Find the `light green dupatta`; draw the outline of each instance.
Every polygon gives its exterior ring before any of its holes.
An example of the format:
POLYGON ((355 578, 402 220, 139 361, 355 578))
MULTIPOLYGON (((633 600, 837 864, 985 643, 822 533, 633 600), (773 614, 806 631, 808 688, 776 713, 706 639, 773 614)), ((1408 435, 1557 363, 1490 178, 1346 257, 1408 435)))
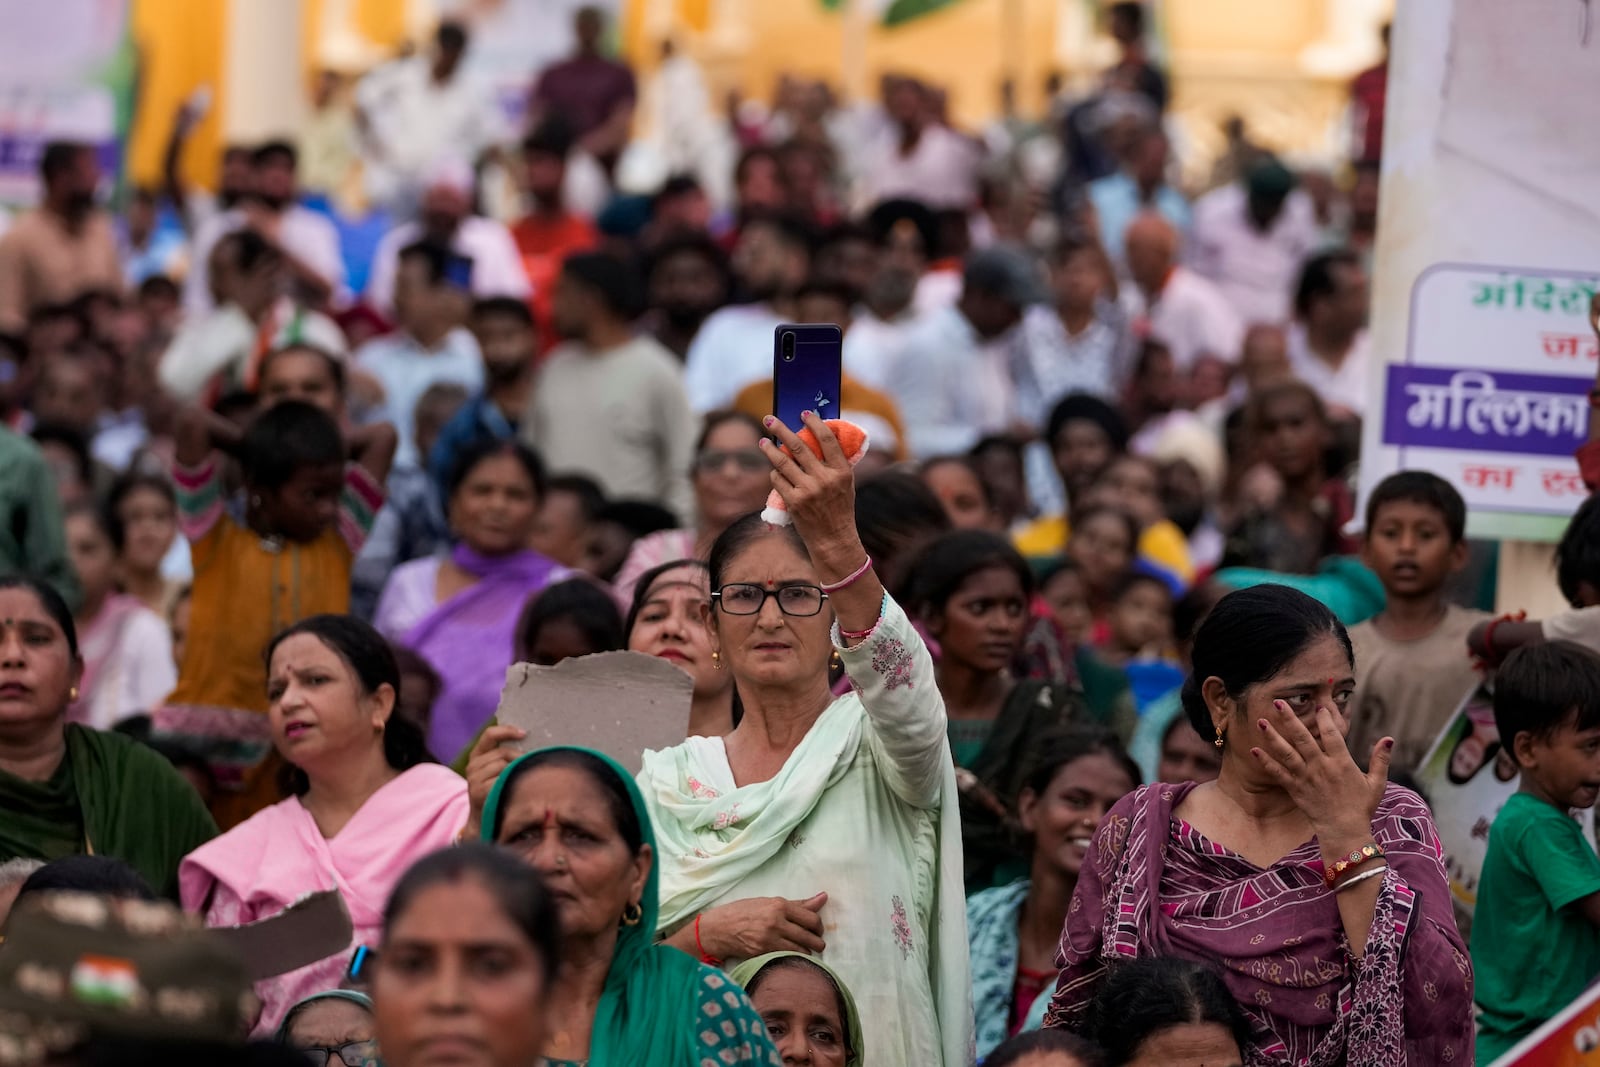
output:
POLYGON ((837 991, 843 1006, 845 1017, 842 1021, 847 1032, 850 1051, 845 1067, 861 1067, 865 1041, 859 1012, 852 993, 839 974, 830 966, 813 956, 795 951, 780 951, 756 957, 738 964, 729 973, 731 979, 748 992, 756 977, 769 965, 779 960, 792 958, 806 961, 827 976, 837 991))
POLYGON ((651 848, 654 857, 640 904, 643 914, 638 923, 621 927, 593 1025, 589 1063, 593 1067, 634 1067, 647 1062, 655 1067, 699 1067, 701 1061, 697 1029, 705 967, 683 952, 654 943, 659 907, 659 874, 660 856, 649 815, 635 781, 617 763, 599 752, 577 747, 560 746, 531 751, 508 766, 496 782, 486 802, 481 829, 482 839, 493 843, 507 789, 534 758, 557 752, 577 752, 600 762, 613 773, 624 789, 638 820, 643 843, 651 848))

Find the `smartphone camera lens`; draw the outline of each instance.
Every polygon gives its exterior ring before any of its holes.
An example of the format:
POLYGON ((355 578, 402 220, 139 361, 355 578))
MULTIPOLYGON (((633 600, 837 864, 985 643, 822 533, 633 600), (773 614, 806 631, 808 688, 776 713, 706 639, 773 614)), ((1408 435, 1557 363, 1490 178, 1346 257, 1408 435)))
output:
POLYGON ((782 356, 785 362, 793 362, 795 358, 796 348, 796 335, 792 332, 786 332, 781 335, 781 348, 782 356))

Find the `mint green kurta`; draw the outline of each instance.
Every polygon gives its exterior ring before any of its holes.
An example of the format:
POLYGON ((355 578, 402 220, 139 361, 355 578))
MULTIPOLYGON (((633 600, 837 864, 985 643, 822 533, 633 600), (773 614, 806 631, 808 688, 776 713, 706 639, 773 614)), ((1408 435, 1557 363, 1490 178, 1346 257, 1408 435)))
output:
POLYGON ((855 691, 830 705, 773 780, 736 787, 721 738, 693 738, 670 750, 646 753, 639 781, 660 841, 662 931, 671 931, 705 909, 743 899, 770 895, 801 900, 826 891, 824 961, 836 970, 857 999, 865 1029, 865 1062, 873 1067, 964 1067, 972 1062, 973 1032, 958 803, 944 709, 927 649, 898 605, 888 599, 873 637, 854 649, 838 649, 855 691))

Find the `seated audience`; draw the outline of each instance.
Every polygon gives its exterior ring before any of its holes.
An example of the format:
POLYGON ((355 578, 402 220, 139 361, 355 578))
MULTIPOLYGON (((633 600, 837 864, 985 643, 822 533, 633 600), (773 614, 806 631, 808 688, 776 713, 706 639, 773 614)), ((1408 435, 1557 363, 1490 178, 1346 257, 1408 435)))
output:
POLYGON ((81 504, 68 509, 65 530, 82 597, 76 616, 83 663, 77 696, 68 712, 69 720, 105 730, 130 717, 149 712, 165 700, 178 680, 169 630, 162 618, 134 597, 116 590, 115 575, 117 559, 125 545, 116 543, 117 524, 108 520, 108 514, 93 505, 81 504))
POLYGON ((443 682, 428 737, 428 749, 444 760, 454 761, 494 714, 504 682, 504 669, 514 661, 516 625, 529 598, 570 573, 562 565, 528 547, 545 487, 544 467, 538 457, 515 442, 484 441, 463 451, 448 484, 448 518, 456 543, 448 556, 424 557, 399 566, 390 576, 377 607, 373 623, 386 637, 419 653, 439 674, 443 682))
POLYGON ((1089 856, 1089 843, 1108 811, 1142 780, 1114 735, 1099 728, 1081 727, 1036 738, 1013 816, 1020 843, 1026 840, 1030 853, 1026 876, 972 895, 967 901, 967 921, 971 950, 978 1058, 983 1061, 1009 1037, 1041 1026, 1057 974, 1055 959, 1080 870, 1089 856))
POLYGON ((661 874, 658 865, 672 849, 659 850, 649 808, 633 778, 611 759, 587 749, 557 747, 527 753, 505 768, 482 803, 482 836, 533 867, 555 898, 561 926, 560 973, 546 995, 551 1032, 539 1052, 551 1063, 657 1063, 697 1067, 707 1059, 731 1066, 775 1067, 779 1061, 760 1017, 737 986, 715 966, 657 940, 661 874))
MULTIPOLYGON (((394 714, 400 687, 399 667, 383 638, 368 625, 347 616, 320 615, 291 626, 267 646, 269 713, 273 742, 288 769, 291 797, 262 811, 185 858, 179 877, 185 909, 205 914, 209 926, 234 925, 261 920, 320 890, 338 889, 354 925, 353 947, 377 943, 385 900, 404 870, 419 856, 454 842, 468 821, 467 784, 453 772, 434 763, 415 724, 394 714)), ((350 961, 348 950, 316 963, 256 984, 263 1008, 255 1029, 257 1035, 276 1032, 290 1009, 308 995, 336 987, 350 961)))
POLYGON ((98 731, 65 720, 70 703, 75 698, 83 667, 73 616, 58 592, 35 578, 0 577, 0 617, 8 620, 0 634, 6 665, 0 676, 13 679, 0 734, 0 802, 7 816, 0 820, 0 862, 16 859, 50 860, 86 853, 123 860, 165 896, 176 897, 179 860, 215 835, 216 827, 196 794, 160 755, 118 734, 98 731))

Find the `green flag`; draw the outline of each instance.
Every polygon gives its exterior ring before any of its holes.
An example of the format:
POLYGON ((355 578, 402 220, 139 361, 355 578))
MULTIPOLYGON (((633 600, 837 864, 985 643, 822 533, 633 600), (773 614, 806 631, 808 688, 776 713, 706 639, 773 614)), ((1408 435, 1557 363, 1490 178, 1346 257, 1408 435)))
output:
MULTIPOLYGON (((885 27, 894 27, 949 6, 959 0, 866 0, 874 21, 885 27)), ((844 8, 848 0, 819 0, 826 9, 838 11, 844 8)))

